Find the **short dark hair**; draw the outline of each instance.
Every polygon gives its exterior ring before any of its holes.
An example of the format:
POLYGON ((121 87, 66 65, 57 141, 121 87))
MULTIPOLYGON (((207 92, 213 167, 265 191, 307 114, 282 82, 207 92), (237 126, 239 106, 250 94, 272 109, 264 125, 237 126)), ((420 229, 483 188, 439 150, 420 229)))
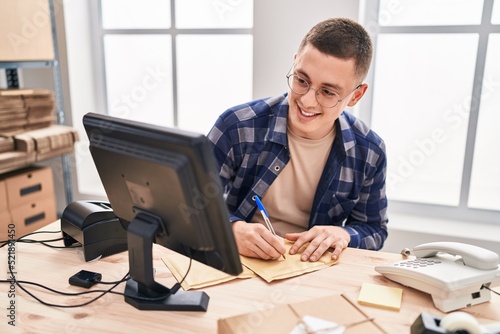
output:
POLYGON ((312 27, 311 29, 302 40, 298 50, 299 55, 306 45, 310 44, 323 53, 329 55, 345 60, 351 59, 355 59, 355 74, 361 81, 364 80, 369 70, 373 53, 373 46, 370 37, 365 29, 358 23, 350 19, 344 18, 332 18, 321 22, 312 27))

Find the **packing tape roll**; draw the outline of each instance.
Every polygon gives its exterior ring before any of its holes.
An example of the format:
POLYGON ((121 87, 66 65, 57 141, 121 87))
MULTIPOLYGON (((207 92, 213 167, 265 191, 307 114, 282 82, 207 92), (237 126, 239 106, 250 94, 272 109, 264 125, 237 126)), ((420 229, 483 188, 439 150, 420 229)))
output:
POLYGON ((453 333, 460 330, 465 330, 471 334, 481 334, 482 332, 481 328, 477 320, 471 315, 465 312, 453 312, 443 317, 440 322, 440 327, 444 329, 449 332, 453 333))

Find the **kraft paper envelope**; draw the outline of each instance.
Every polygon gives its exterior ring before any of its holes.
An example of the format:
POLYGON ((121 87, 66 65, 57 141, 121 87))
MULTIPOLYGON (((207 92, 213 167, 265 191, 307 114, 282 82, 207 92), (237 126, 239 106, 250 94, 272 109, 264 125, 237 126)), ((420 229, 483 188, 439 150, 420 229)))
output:
POLYGON ((292 245, 292 242, 285 240, 285 245, 287 249, 285 255, 286 259, 281 258, 277 260, 273 260, 269 261, 265 260, 240 256, 242 264, 248 268, 268 282, 275 280, 288 278, 330 267, 338 261, 332 261, 330 252, 325 252, 319 260, 315 262, 304 262, 300 260, 300 256, 307 245, 303 246, 298 253, 291 255, 289 254, 289 250, 292 245))
MULTIPOLYGON (((305 246, 295 255, 287 254, 292 244, 291 242, 285 240, 287 249, 286 255, 286 259, 281 258, 277 260, 265 260, 245 257, 240 255, 240 259, 243 266, 243 273, 237 276, 233 276, 218 270, 194 260, 193 261, 189 272, 181 285, 184 290, 197 289, 222 283, 238 278, 250 278, 258 275, 268 282, 275 280, 288 278, 329 267, 335 263, 331 258, 331 254, 327 252, 316 262, 304 262, 300 261, 300 256, 305 246)), ((172 273, 178 282, 182 281, 188 270, 190 259, 182 254, 172 252, 168 257, 161 259, 172 273)))
POLYGON ((184 280, 181 284, 181 287, 186 291, 192 289, 197 289, 222 283, 238 278, 245 278, 256 277, 256 275, 250 270, 243 266, 243 272, 237 276, 233 276, 197 261, 193 260, 189 272, 186 277, 190 261, 189 257, 173 252, 167 257, 161 259, 172 273, 179 283, 186 276, 184 280))

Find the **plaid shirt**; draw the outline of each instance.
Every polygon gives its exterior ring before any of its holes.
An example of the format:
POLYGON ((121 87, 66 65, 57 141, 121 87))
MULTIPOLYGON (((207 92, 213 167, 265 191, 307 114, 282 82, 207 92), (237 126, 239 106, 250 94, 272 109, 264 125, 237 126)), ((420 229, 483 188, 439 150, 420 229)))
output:
MULTIPOLYGON (((336 123, 336 137, 317 188, 310 212, 309 228, 316 225, 330 225, 343 226, 351 236, 349 247, 378 250, 382 247, 387 235, 387 199, 385 193, 386 161, 385 143, 362 122, 347 112, 343 112, 336 123)), ((208 136, 212 143, 226 197, 226 201, 231 217, 231 221, 242 220, 249 222, 256 210, 254 195, 263 196, 271 184, 290 160, 288 148, 287 130, 288 100, 286 94, 276 97, 258 100, 229 109, 219 117, 208 136)))

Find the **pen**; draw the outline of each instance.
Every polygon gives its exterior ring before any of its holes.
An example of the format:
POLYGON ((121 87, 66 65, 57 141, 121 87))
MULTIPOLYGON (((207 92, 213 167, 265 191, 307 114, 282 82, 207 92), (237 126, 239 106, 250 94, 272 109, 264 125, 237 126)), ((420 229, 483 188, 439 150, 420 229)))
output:
MULTIPOLYGON (((268 228, 271 232, 272 234, 276 236, 276 233, 273 227, 269 218, 269 216, 264 206, 259 197, 255 195, 253 198, 254 199, 261 214, 268 228)), ((285 259, 286 259, 284 255, 282 255, 284 260, 285 259)))

